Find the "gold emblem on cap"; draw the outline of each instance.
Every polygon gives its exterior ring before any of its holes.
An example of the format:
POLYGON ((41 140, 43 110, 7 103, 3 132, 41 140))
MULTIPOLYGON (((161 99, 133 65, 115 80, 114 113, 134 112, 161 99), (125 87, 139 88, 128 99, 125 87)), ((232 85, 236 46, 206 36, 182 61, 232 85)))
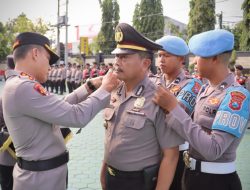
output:
POLYGON ((115 41, 117 42, 121 42, 123 39, 123 34, 120 28, 117 28, 116 32, 115 33, 115 41))
POLYGON ((139 99, 138 97, 134 103, 134 108, 139 109, 143 108, 145 102, 145 98, 143 97, 139 97, 139 99))
POLYGON ((13 45, 13 49, 20 44, 19 40, 15 41, 15 43, 13 45))

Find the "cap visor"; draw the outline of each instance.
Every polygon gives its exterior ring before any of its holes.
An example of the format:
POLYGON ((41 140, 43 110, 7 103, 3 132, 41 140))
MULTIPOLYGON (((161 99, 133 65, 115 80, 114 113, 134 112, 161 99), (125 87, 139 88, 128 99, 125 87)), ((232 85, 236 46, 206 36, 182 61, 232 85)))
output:
POLYGON ((125 49, 117 48, 110 53, 112 54, 134 54, 138 52, 138 51, 130 49, 125 49))
POLYGON ((48 51, 50 55, 50 59, 49 63, 50 65, 54 64, 59 60, 59 56, 55 53, 54 52, 46 43, 45 47, 47 51, 48 51))

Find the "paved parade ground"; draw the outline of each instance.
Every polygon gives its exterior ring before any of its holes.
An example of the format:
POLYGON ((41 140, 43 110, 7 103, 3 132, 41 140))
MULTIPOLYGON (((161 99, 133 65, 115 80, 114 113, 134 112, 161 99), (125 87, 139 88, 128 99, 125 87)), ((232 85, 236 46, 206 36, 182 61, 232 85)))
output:
MULTIPOLYGON (((77 129, 72 129, 74 134, 73 138, 71 139, 67 145, 70 153, 70 160, 68 164, 69 168, 69 186, 68 190, 100 190, 101 188, 99 180, 100 169, 103 158, 103 152, 104 130, 102 116, 102 112, 100 112, 81 132, 80 134, 76 134, 77 129)), ((240 176, 243 186, 243 190, 250 190, 250 129, 248 129, 242 141, 238 150, 237 163, 237 170, 240 176)), ((0 82, 0 95, 4 86, 4 82, 0 82)))

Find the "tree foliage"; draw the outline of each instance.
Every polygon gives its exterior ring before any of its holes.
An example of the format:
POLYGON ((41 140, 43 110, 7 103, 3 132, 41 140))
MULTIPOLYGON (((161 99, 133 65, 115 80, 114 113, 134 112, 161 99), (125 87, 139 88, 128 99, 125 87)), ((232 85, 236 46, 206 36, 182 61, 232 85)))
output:
POLYGON ((240 50, 246 51, 250 51, 250 0, 244 0, 243 5, 242 3, 243 17, 242 30, 242 34, 240 40, 240 50))
POLYGON ((211 30, 215 28, 216 19, 215 18, 215 0, 191 0, 190 3, 189 21, 188 26, 188 38, 189 38, 194 35, 205 31, 211 30))
POLYGON ((18 33, 25 32, 37 32, 43 34, 45 34, 49 29, 49 24, 44 23, 42 19, 40 17, 36 22, 32 22, 29 18, 28 19, 24 13, 21 13, 17 18, 10 20, 4 24, 0 22, 0 60, 4 60, 5 59, 7 55, 11 53, 12 45, 15 37, 18 33))
POLYGON ((138 2, 135 7, 133 18, 133 25, 137 31, 141 33, 145 36, 152 40, 155 40, 163 36, 164 32, 164 22, 163 9, 162 5, 161 0, 141 0, 139 5, 138 2))
POLYGON ((187 35, 187 31, 186 29, 182 31, 180 31, 179 27, 170 22, 167 22, 166 25, 170 30, 171 34, 182 38, 185 39, 186 39, 187 35))
POLYGON ((108 54, 114 49, 116 44, 115 41, 114 35, 115 31, 115 28, 119 22, 120 17, 119 14, 120 10, 119 9, 119 5, 117 1, 118 0, 102 0, 104 1, 99 0, 102 12, 102 24, 101 29, 98 35, 97 39, 99 47, 98 49, 100 49, 103 53, 108 54))

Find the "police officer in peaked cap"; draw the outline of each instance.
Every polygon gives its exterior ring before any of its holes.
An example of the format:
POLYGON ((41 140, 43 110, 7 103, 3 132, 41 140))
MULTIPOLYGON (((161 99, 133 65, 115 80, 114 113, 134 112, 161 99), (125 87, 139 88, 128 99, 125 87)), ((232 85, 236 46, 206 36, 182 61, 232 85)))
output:
POLYGON ((3 92, 2 101, 3 99, 3 111, 6 124, 16 150, 17 162, 14 168, 13 175, 14 181, 13 190, 66 190, 67 163, 69 159, 69 154, 66 149, 64 141, 59 125, 81 128, 85 126, 98 112, 109 104, 110 96, 110 92, 116 87, 118 82, 115 74, 110 73, 103 78, 102 85, 101 81, 93 80, 77 89, 62 100, 55 95, 48 92, 39 84, 47 81, 47 75, 50 65, 54 64, 59 58, 51 49, 49 41, 46 37, 37 33, 29 32, 19 33, 13 46, 13 54, 15 62, 15 72, 6 74, 7 80, 3 92), (100 87, 96 90, 99 85, 100 87))
POLYGON ((185 169, 183 177, 183 188, 187 190, 229 190, 233 189, 242 190, 240 179, 236 171, 236 151, 244 135, 250 115, 250 96, 249 92, 236 82, 232 73, 229 73, 228 66, 231 55, 234 45, 234 38, 233 34, 225 30, 212 30, 195 35, 190 39, 189 44, 190 51, 196 56, 197 66, 200 76, 208 79, 209 83, 202 87, 198 95, 193 116, 193 120, 178 104, 177 98, 173 97, 170 91, 163 88, 159 87, 154 99, 154 101, 167 111, 166 118, 170 127, 189 142, 189 151, 184 153, 185 169))
POLYGON ((120 23, 116 28, 115 35, 115 39, 117 43, 116 49, 112 52, 115 56, 114 71, 122 82, 117 89, 112 92, 111 97, 110 106, 104 110, 105 144, 105 151, 103 165, 101 173, 101 180, 102 188, 106 190, 142 190, 169 189, 174 175, 178 159, 178 146, 184 142, 174 131, 165 125, 165 112, 158 106, 151 101, 157 86, 148 78, 148 73, 154 52, 162 48, 161 46, 143 36, 139 33, 131 26, 125 23, 120 23))

